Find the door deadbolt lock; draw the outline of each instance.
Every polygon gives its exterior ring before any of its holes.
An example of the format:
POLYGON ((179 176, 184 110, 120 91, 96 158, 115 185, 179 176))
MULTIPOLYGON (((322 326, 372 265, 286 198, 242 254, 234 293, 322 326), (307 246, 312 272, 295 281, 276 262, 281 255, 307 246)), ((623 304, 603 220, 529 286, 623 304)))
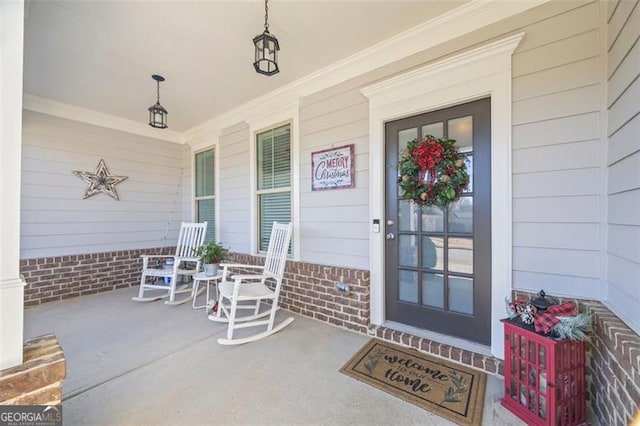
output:
POLYGON ((387 233, 385 236, 385 237, 387 240, 391 240, 395 239, 395 235, 392 233, 387 233))
POLYGON ((387 225, 390 226, 394 225, 394 221, 390 219, 388 220, 387 221, 387 225))

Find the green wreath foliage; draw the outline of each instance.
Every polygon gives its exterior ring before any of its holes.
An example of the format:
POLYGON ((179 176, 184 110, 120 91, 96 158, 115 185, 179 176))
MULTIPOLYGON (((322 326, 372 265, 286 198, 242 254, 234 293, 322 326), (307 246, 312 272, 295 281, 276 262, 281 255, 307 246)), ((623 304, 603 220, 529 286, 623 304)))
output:
POLYGON ((417 138, 409 142, 401 154, 400 160, 397 166, 399 174, 398 181, 401 191, 401 198, 412 200, 420 205, 444 207, 459 198, 463 190, 468 186, 469 176, 466 170, 465 155, 459 152, 453 139, 437 139, 429 135, 422 139, 417 138))

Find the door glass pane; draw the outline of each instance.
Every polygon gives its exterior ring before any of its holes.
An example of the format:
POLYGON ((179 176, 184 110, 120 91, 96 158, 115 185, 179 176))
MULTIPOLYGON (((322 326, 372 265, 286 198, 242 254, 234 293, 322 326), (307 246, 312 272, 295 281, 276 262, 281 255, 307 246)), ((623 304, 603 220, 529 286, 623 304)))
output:
POLYGON ((399 285, 399 300, 409 302, 418 303, 418 273, 414 271, 399 270, 399 277, 398 281, 399 285))
POLYGON ((425 136, 430 135, 436 138, 443 138, 443 122, 436 122, 438 123, 434 123, 422 126, 422 135, 423 139, 425 136))
POLYGON ((474 314, 473 301, 473 279, 461 277, 449 276, 449 295, 448 299, 449 305, 449 310, 467 314, 474 314))
POLYGON ((452 233, 462 233, 469 234, 473 233, 473 197, 469 196, 459 198, 456 202, 449 204, 448 225, 448 231, 452 233))
POLYGON ((399 200, 398 213, 398 229, 401 231, 418 231, 418 213, 419 205, 415 203, 412 203, 408 200, 399 200))
POLYGON ((463 193, 469 193, 473 192, 473 155, 474 154, 470 153, 466 155, 465 159, 466 167, 466 171, 469 177, 469 182, 467 186, 463 191, 463 193))
POLYGON ((398 132, 398 153, 400 157, 406 147, 408 142, 417 138, 418 134, 418 130, 416 126, 415 128, 411 128, 402 130, 398 132))
MULTIPOLYGON (((398 161, 403 154, 408 142, 417 138, 418 128, 414 126, 414 128, 405 129, 398 132, 398 161)), ((396 195, 401 196, 402 194, 402 190, 399 184, 397 187, 398 194, 396 195)), ((399 177, 399 170, 398 175, 399 177)))
POLYGON ((444 308, 444 277, 442 274, 424 273, 422 275, 422 304, 425 305, 440 308, 444 308))
POLYGON ((443 238, 423 236, 422 259, 422 267, 432 269, 443 270, 444 259, 443 238))
POLYGON ((398 238, 399 243, 398 264, 404 266, 417 267, 418 265, 417 260, 418 256, 417 237, 414 235, 399 235, 398 238))
POLYGON ((448 269, 450 272, 473 273, 473 238, 448 238, 448 269))
POLYGON ((422 232, 443 232, 444 228, 443 223, 443 211, 440 207, 436 207, 432 206, 430 207, 423 206, 421 209, 422 217, 422 232))
POLYGON ((473 148, 473 116, 466 116, 448 121, 448 138, 456 140, 456 145, 461 152, 471 151, 473 148))

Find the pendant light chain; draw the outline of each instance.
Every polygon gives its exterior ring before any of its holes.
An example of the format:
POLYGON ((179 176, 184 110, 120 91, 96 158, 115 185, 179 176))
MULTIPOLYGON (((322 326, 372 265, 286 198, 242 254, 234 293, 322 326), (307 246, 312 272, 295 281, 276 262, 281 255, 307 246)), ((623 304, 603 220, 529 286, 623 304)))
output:
POLYGON ((268 27, 269 29, 268 18, 268 0, 265 0, 265 31, 268 32, 269 32, 268 27))
POLYGON ((161 82, 157 81, 157 102, 159 105, 159 83, 161 82))

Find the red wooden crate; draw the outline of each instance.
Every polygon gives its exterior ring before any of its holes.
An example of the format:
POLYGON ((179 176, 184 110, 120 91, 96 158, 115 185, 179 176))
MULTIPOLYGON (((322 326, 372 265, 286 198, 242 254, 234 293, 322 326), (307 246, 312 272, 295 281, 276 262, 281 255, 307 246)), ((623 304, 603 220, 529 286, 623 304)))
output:
POLYGON ((509 320, 503 320, 505 336, 505 394, 501 404, 530 425, 577 425, 585 423, 585 414, 586 394, 584 342, 567 340, 558 341, 546 336, 541 335, 517 325, 509 320))

